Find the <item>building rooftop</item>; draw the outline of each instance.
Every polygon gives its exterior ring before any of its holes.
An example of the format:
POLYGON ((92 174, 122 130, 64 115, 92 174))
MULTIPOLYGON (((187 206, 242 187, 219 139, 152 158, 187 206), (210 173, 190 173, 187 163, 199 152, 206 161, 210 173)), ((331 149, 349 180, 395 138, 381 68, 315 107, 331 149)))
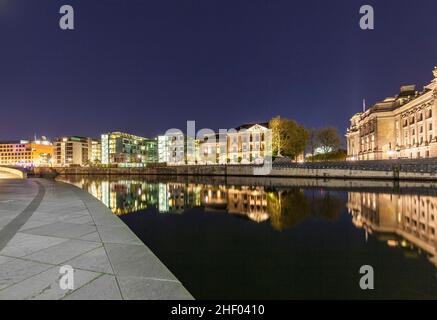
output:
POLYGON ((259 125, 267 128, 269 127, 269 123, 268 122, 264 122, 262 123, 250 123, 241 125, 238 127, 234 129, 238 130, 243 129, 247 129, 252 127, 256 125, 259 125))
POLYGON ((429 90, 425 90, 419 93, 416 89, 416 85, 404 85, 400 87, 400 92, 395 96, 386 98, 382 101, 377 102, 368 109, 363 115, 366 115, 375 112, 379 112, 390 111, 394 110, 419 97, 429 90))

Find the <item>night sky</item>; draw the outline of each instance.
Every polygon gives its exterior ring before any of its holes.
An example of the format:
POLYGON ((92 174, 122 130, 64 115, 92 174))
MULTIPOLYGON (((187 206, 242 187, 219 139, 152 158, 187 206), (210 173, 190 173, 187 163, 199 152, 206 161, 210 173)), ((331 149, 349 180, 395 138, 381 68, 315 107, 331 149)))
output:
POLYGON ((277 115, 293 118, 309 127, 335 125, 344 134, 351 115, 361 110, 363 97, 371 103, 397 93, 401 84, 417 83, 420 89, 433 78, 431 70, 437 63, 437 0, 386 0, 382 1, 354 0, 140 0, 0 0, 0 140, 30 138, 35 134, 46 135, 51 138, 64 135, 98 136, 103 132, 119 130, 150 137, 174 127, 184 129, 187 120, 197 120, 197 128, 229 128, 250 122, 264 122, 277 115), (375 31, 362 31, 359 27, 359 7, 364 4, 372 4, 375 10, 375 31), (62 31, 59 27, 59 9, 64 3, 74 6, 76 31, 62 31))

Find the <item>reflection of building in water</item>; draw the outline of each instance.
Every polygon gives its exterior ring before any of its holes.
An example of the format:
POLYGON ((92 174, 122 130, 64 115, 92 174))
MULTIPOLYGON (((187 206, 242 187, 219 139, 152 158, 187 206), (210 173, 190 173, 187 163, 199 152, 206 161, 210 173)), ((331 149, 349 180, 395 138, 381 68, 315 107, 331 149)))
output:
POLYGON ((157 207, 159 198, 158 191, 159 186, 155 184, 151 184, 140 181, 126 180, 127 181, 121 180, 116 182, 102 181, 88 181, 82 180, 82 181, 74 184, 82 187, 108 207, 113 212, 118 215, 125 214, 141 210, 150 207, 157 207))
POLYGON ((207 186, 201 189, 201 204, 205 209, 205 211, 226 211, 227 205, 227 190, 225 186, 207 186))
POLYGON ((230 188, 228 191, 228 204, 227 208, 229 213, 233 214, 237 214, 244 215, 254 221, 259 222, 265 221, 269 219, 270 215, 267 211, 267 196, 265 191, 263 187, 242 187, 238 189, 234 188, 230 188))
POLYGON ((200 205, 200 187, 193 184, 171 183, 165 184, 159 184, 159 195, 158 208, 159 212, 182 213, 186 210, 200 205))
POLYGON ((184 212, 189 207, 188 198, 185 188, 185 185, 179 184, 168 184, 168 202, 169 212, 180 213, 184 212))
POLYGON ((188 200, 187 193, 186 195, 185 185, 179 184, 168 184, 167 187, 168 188, 167 195, 167 200, 169 212, 180 213, 181 213, 187 209, 188 209, 189 204, 187 200, 188 200))
POLYGON ((267 212, 267 201, 266 194, 263 187, 238 187, 240 188, 221 186, 209 186, 202 190, 201 197, 202 204, 206 211, 226 211, 231 214, 236 214, 245 216, 251 220, 258 222, 269 220, 269 215, 267 212))
POLYGON ((316 215, 320 214, 331 218, 335 218, 340 209, 344 207, 344 202, 326 192, 314 192, 307 195, 302 188, 289 188, 285 190, 267 190, 261 186, 238 186, 191 184, 177 182, 155 183, 139 180, 120 180, 112 181, 97 179, 75 177, 68 181, 86 190, 101 201, 115 213, 120 215, 138 211, 148 208, 154 208, 163 213, 181 213, 195 207, 203 207, 204 211, 211 212, 217 211, 245 217, 253 221, 262 222, 269 220, 273 228, 280 230, 291 228, 310 215, 316 215))
POLYGON ((158 211, 161 212, 167 212, 169 211, 168 194, 168 185, 165 183, 159 183, 158 188, 158 199, 159 197, 158 204, 158 211))
POLYGON ((389 239, 387 245, 407 247, 411 244, 418 248, 427 252, 430 256, 429 258, 432 263, 437 266, 437 239, 436 235, 437 221, 437 196, 400 194, 385 194, 349 192, 348 197, 348 208, 353 217, 353 223, 358 227, 364 228, 371 232, 394 234, 400 236, 403 240, 389 239))
POLYGON ((109 206, 114 213, 119 214, 125 214, 137 211, 151 207, 156 207, 158 200, 158 186, 154 184, 150 184, 132 181, 122 181, 124 182, 111 183, 107 185, 109 193, 109 206))

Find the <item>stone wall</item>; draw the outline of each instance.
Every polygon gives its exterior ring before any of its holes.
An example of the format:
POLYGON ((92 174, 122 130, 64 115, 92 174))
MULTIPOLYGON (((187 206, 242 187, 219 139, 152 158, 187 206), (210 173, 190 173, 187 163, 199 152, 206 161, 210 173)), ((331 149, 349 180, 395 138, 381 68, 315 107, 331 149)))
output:
POLYGON ((27 173, 23 170, 13 168, 5 167, 0 167, 0 173, 6 173, 12 177, 16 177, 21 179, 25 179, 27 177, 27 173))
MULTIPOLYGON (((268 176, 273 177, 317 178, 326 179, 330 178, 345 179, 373 179, 396 180, 437 180, 437 170, 435 170, 435 165, 408 165, 386 164, 378 166, 369 164, 367 165, 359 165, 349 166, 348 164, 340 165, 331 164, 329 165, 295 165, 279 167, 275 166, 268 176)), ((52 177, 58 175, 155 175, 178 176, 224 176, 228 177, 237 176, 245 176, 254 177, 254 166, 232 165, 234 166, 216 165, 198 165, 196 166, 164 166, 141 168, 88 168, 84 167, 60 168, 35 168, 32 174, 36 176, 45 177, 52 177)))

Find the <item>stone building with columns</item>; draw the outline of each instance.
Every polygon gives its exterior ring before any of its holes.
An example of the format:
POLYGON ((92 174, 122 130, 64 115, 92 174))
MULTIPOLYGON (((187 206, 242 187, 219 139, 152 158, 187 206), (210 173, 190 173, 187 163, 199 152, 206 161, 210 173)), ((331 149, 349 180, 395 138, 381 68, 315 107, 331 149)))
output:
POLYGON ((437 67, 433 69, 434 79, 421 92, 417 91, 414 85, 402 86, 398 95, 384 99, 363 112, 357 113, 351 118, 351 122, 346 134, 347 140, 347 160, 377 160, 407 158, 422 158, 437 157, 437 67))
POLYGON ((362 192, 349 192, 347 206, 349 212, 352 216, 352 222, 358 228, 363 228, 368 234, 373 234, 382 241, 386 241, 389 246, 402 248, 406 250, 413 250, 426 253, 428 260, 437 268, 437 196, 432 194, 409 194, 362 192))

